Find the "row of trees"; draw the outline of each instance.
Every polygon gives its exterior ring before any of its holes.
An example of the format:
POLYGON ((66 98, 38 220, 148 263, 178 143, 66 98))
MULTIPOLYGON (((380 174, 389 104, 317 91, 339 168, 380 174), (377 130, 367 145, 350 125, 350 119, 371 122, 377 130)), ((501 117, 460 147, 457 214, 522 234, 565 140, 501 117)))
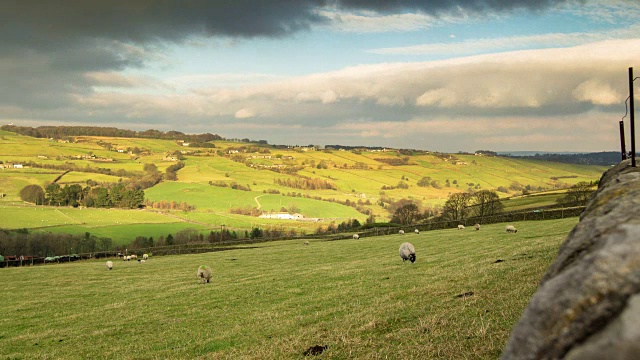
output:
POLYGON ((421 210, 420 206, 413 201, 404 199, 390 204, 386 207, 392 214, 391 222, 404 225, 413 224, 434 215, 439 214, 440 219, 444 221, 455 220, 462 220, 470 216, 481 217, 495 215, 503 211, 504 207, 495 191, 483 190, 476 192, 467 192, 450 194, 442 209, 430 209, 421 210))
POLYGON ((147 138, 177 140, 194 143, 203 143, 215 140, 221 140, 223 139, 220 135, 210 133, 189 135, 178 131, 172 131, 164 132, 153 129, 137 132, 139 131, 128 130, 111 127, 81 126, 47 126, 33 127, 9 125, 3 125, 0 129, 28 136, 39 138, 54 138, 59 139, 67 137, 84 136, 124 137, 131 138, 147 138))
POLYGON ((313 179, 298 177, 292 177, 283 179, 279 178, 274 179, 274 183, 278 185, 292 188, 308 190, 319 190, 326 189, 335 190, 336 188, 334 184, 326 180, 317 178, 313 179))
POLYGON ((501 202, 497 193, 491 190, 482 190, 480 191, 471 193, 469 192, 451 194, 443 206, 441 216, 442 220, 461 220, 471 216, 479 217, 490 216, 500 213, 505 208, 501 202))
POLYGON ((5 255, 21 255, 43 257, 57 255, 67 255, 75 253, 89 253, 101 251, 110 251, 113 247, 112 239, 104 237, 97 237, 87 233, 83 235, 58 234, 46 233, 30 233, 25 229, 15 231, 8 231, 0 230, 0 254, 5 255))
POLYGON ((23 201, 33 203, 37 205, 68 206, 103 207, 136 208, 143 204, 144 200, 144 191, 135 189, 127 188, 121 183, 116 184, 110 187, 93 187, 89 186, 83 187, 77 184, 67 185, 63 187, 56 183, 51 183, 44 189, 38 185, 26 185, 20 192, 20 196, 23 201))

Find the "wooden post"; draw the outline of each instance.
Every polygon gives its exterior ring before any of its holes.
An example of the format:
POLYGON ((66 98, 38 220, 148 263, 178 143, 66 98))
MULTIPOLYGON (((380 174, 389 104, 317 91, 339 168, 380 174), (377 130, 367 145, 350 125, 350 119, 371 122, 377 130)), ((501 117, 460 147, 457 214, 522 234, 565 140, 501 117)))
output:
POLYGON ((631 66, 628 71, 629 71, 629 78, 630 108, 629 106, 630 112, 630 116, 631 146, 631 163, 632 167, 636 167, 636 162, 635 133, 634 99, 633 84, 634 79, 633 76, 633 69, 631 66))
POLYGON ((627 157, 626 152, 625 138, 624 131, 624 123, 621 119, 621 121, 619 121, 620 134, 621 152, 621 158, 622 160, 626 160, 627 157))

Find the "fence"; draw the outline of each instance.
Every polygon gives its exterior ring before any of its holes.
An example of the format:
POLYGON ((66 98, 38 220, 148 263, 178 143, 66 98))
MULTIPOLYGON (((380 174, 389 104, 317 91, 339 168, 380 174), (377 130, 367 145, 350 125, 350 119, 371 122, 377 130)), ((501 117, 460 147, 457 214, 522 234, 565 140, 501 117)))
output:
MULTIPOLYGON (((471 226, 477 223, 482 224, 559 219, 578 216, 584 211, 585 206, 574 207, 554 209, 544 209, 505 213, 491 216, 479 217, 472 217, 458 220, 442 221, 429 221, 418 224, 394 227, 377 227, 356 231, 362 237, 396 234, 401 230, 412 233, 416 228, 420 231, 426 231, 457 228, 458 225, 471 226)), ((137 249, 127 253, 140 256, 144 253, 151 253, 155 256, 162 255, 169 255, 190 254, 252 248, 245 246, 239 247, 233 245, 246 245, 277 240, 317 239, 327 241, 351 239, 355 231, 347 233, 315 234, 296 236, 286 236, 262 238, 225 240, 211 243, 176 245, 137 249)), ((59 256, 52 258, 46 258, 7 256, 0 263, 0 267, 18 266, 65 262, 86 259, 122 257, 122 253, 114 251, 85 254, 59 256)))

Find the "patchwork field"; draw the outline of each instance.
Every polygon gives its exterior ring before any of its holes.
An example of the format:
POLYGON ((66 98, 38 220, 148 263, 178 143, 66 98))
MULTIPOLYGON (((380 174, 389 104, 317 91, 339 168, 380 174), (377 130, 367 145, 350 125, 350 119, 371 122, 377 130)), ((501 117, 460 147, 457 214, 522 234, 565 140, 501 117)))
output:
POLYGON ((283 227, 305 234, 352 218, 364 223, 371 213, 378 222, 389 221, 392 215, 389 204, 402 200, 410 200, 418 205, 421 211, 436 210, 442 206, 450 194, 466 191, 496 190, 501 198, 513 198, 504 202, 506 211, 514 211, 555 204, 563 195, 559 193, 533 197, 521 197, 524 188, 533 193, 561 189, 581 181, 597 181, 606 167, 574 165, 511 158, 423 152, 317 150, 228 141, 212 141, 207 148, 184 147, 179 141, 113 137, 77 136, 62 140, 32 138, 0 130, 0 161, 9 168, 0 168, 0 229, 28 228, 43 231, 79 233, 89 232, 100 236, 111 233, 118 236, 117 243, 126 243, 136 237, 164 234, 176 223, 176 231, 189 226, 204 232, 218 229, 223 225, 242 234, 254 227, 283 227), (75 184, 96 186, 133 181, 144 176, 144 164, 154 164, 161 173, 178 162, 179 157, 185 166, 176 172, 177 181, 164 181, 144 191, 147 200, 185 203, 196 208, 188 212, 174 210, 146 215, 142 212, 111 212, 115 214, 124 214, 124 218, 106 216, 98 221, 92 220, 93 209, 83 209, 81 214, 71 209, 45 209, 27 205, 20 200, 19 193, 24 186, 33 184, 45 187, 69 169, 58 181, 61 186, 75 184), (269 219, 233 213, 240 209, 270 212, 286 211, 321 220, 317 223, 269 219), (333 189, 312 186, 290 187, 283 182, 307 181, 331 185, 333 189), (419 180, 429 177, 429 186, 418 186, 419 180), (33 165, 22 168, 9 167, 22 162, 33 165))
POLYGON ((320 358, 345 359, 421 358, 446 359, 458 358, 495 359, 499 356, 511 330, 565 237, 577 222, 577 218, 559 220, 515 223, 518 234, 504 233, 504 224, 486 225, 479 231, 447 230, 329 242, 312 240, 306 247, 301 240, 272 242, 205 254, 153 257, 146 263, 115 261, 114 269, 108 272, 103 261, 84 261, 73 263, 1 269, 3 284, 10 284, 11 291, 0 292, 0 313, 14 315, 0 317, 0 357, 37 359, 60 358, 136 358, 279 359, 304 358, 303 352, 313 346, 327 346, 320 358), (411 241, 416 247, 417 263, 402 263, 397 248, 404 241, 411 241), (213 281, 205 285, 197 283, 195 273, 201 263, 213 268, 213 281))

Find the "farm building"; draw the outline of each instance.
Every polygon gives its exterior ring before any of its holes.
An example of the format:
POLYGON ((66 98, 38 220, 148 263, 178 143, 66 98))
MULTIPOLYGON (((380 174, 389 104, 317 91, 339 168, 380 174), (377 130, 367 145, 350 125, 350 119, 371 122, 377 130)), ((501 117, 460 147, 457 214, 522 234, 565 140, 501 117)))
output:
POLYGON ((303 215, 298 213, 294 214, 284 213, 263 213, 263 214, 259 216, 259 218, 276 219, 295 220, 299 220, 304 218, 304 216, 303 215))

